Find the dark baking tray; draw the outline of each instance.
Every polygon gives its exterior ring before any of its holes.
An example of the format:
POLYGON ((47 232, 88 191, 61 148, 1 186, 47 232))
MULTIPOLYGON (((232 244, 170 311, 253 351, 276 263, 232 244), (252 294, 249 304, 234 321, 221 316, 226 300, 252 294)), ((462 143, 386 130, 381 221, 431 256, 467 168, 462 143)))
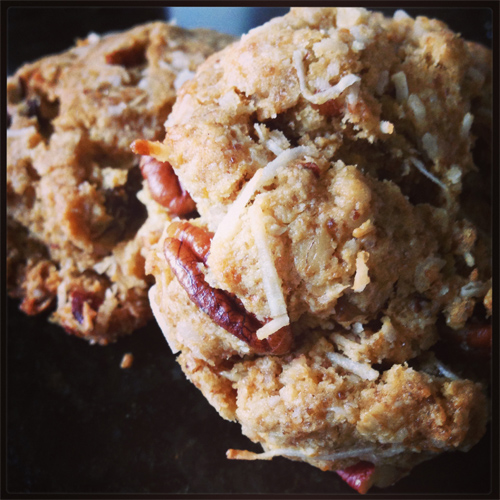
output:
MULTIPOLYGON (((332 497, 357 495, 333 473, 322 472, 308 465, 279 458, 264 462, 229 461, 224 457, 227 448, 261 449, 242 436, 238 425, 223 420, 182 373, 155 323, 151 323, 134 334, 106 347, 92 346, 81 340, 67 335, 58 327, 47 322, 46 317, 28 317, 19 312, 17 301, 7 299, 4 309, 4 396, 4 450, 2 492, 5 497, 68 497, 74 493, 83 497, 110 494, 124 496, 222 496, 231 497, 246 494, 332 497), (121 358, 128 351, 135 357, 130 369, 120 369, 121 358)), ((69 9, 28 8, 10 12, 8 27, 8 72, 12 73, 21 63, 68 48, 76 37, 83 37, 92 31, 103 33, 163 17, 164 9, 93 9, 80 7, 69 9), (58 37, 50 36, 52 26, 66 26, 58 37)), ((415 498, 436 495, 457 498, 496 498, 498 472, 492 473, 498 447, 493 445, 490 427, 485 437, 468 453, 450 453, 418 466, 411 475, 386 490, 373 489, 369 496, 411 495, 415 498)), ((428 8, 406 9, 411 15, 424 14, 442 19, 467 38, 491 45, 492 12, 486 9, 428 8)))

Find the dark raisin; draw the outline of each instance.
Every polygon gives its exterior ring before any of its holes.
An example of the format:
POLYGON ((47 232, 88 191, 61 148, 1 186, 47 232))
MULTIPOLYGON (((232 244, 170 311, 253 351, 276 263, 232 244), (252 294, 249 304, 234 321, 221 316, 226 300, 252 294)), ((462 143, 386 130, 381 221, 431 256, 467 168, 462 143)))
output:
POLYGON ((92 293, 76 290, 71 293, 71 303, 72 313, 78 323, 82 324, 84 319, 83 314, 84 303, 88 303, 88 304, 93 310, 97 311, 102 302, 102 301, 99 297, 92 293))

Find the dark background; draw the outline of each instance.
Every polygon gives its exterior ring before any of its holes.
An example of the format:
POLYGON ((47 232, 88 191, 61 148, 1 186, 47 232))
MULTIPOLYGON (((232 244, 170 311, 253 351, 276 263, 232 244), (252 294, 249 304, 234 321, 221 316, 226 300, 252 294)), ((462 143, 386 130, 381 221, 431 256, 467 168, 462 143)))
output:
MULTIPOLYGON (((3 426, 6 431, 3 461, 2 493, 5 497, 45 496, 66 498, 71 493, 96 494, 102 493, 178 495, 191 494, 281 494, 358 496, 336 474, 320 471, 308 465, 279 458, 266 462, 228 461, 224 455, 228 448, 261 450, 240 434, 240 426, 223 420, 182 373, 155 323, 109 347, 91 346, 84 341, 67 335, 58 327, 47 322, 45 317, 27 317, 18 311, 18 302, 8 299, 3 306, 8 317, 3 316, 4 376, 3 426), (132 368, 120 369, 122 355, 132 352, 135 358, 132 368)), ((17 7, 7 10, 7 73, 11 74, 23 63, 64 50, 90 32, 101 33, 125 29, 141 23, 168 17, 168 10, 161 8, 97 8, 91 7, 25 8, 17 7)), ((447 454, 418 466, 411 475, 383 492, 374 488, 370 494, 384 497, 395 494, 445 494, 467 498, 490 497, 492 475, 491 434, 489 430, 483 440, 468 453, 447 454)), ((442 19, 467 38, 491 45, 491 11, 484 9, 406 9, 410 15, 424 14, 442 19)), ((260 24, 278 12, 259 9, 248 23, 260 24)), ((193 11, 193 23, 207 26, 207 16, 197 20, 193 11)))

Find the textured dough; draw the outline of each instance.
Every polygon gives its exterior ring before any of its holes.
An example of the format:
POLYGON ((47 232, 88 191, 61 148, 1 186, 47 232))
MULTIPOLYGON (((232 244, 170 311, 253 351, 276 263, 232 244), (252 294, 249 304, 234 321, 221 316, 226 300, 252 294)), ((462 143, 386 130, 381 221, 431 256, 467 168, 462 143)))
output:
POLYGON ((246 343, 233 337, 197 308, 169 269, 162 252, 163 239, 149 255, 147 265, 157 282, 153 298, 166 336, 186 374, 224 418, 239 421, 245 434, 269 453, 306 461, 322 469, 340 470, 365 459, 376 465, 376 484, 385 485, 407 473, 417 463, 445 450, 468 450, 483 434, 488 415, 483 385, 462 375, 463 365, 454 363, 450 371, 432 351, 445 332, 459 331, 491 315, 491 243, 487 225, 477 220, 490 208, 481 174, 487 168, 488 146, 476 137, 487 137, 491 118, 491 54, 486 48, 463 40, 440 22, 422 17, 413 19, 399 11, 392 19, 363 9, 299 8, 244 35, 241 40, 209 58, 183 87, 167 121, 165 142, 155 145, 158 160, 169 161, 196 203, 200 217, 195 223, 215 233, 206 265, 200 264, 208 284, 239 298, 247 312, 264 322, 275 318, 279 296, 270 292, 271 271, 276 271, 280 288, 296 347, 285 356, 256 356, 246 343), (265 261, 262 246, 272 255, 272 270, 265 261))
POLYGON ((232 37, 205 30, 188 31, 165 23, 157 22, 137 27, 125 32, 101 36, 92 34, 67 51, 21 67, 7 82, 8 112, 9 127, 7 131, 7 198, 8 232, 7 281, 11 295, 22 299, 21 309, 30 315, 56 307, 50 318, 70 332, 93 342, 104 344, 145 324, 151 317, 147 294, 151 281, 144 273, 144 261, 148 246, 157 240, 169 214, 150 199, 147 186, 143 187, 137 157, 130 150, 130 143, 139 136, 152 140, 164 138, 164 123, 170 113, 178 88, 209 55, 227 45, 232 37))

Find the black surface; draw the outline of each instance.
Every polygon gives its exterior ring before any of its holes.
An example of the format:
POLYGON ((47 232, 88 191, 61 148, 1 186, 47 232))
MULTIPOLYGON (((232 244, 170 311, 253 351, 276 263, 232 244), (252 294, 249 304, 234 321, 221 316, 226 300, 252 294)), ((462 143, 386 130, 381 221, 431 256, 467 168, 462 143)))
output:
MULTIPOLYGON (((328 497, 358 496, 333 473, 324 473, 308 465, 277 458, 268 462, 228 461, 224 455, 228 448, 260 450, 241 435, 239 426, 222 420, 192 384, 187 382, 156 325, 152 323, 135 334, 107 347, 91 346, 79 339, 67 335, 58 327, 47 322, 45 317, 28 317, 19 312, 17 302, 10 299, 3 310, 8 312, 4 336, 6 348, 4 419, 6 435, 2 491, 11 495, 65 497, 72 493, 88 495, 101 493, 174 495, 199 494, 227 495, 259 493, 267 497, 274 494, 317 495, 328 497), (135 359, 131 369, 120 369, 122 355, 132 352, 135 359)), ((99 15, 80 9, 71 13, 60 11, 61 17, 47 11, 17 12, 9 24, 9 67, 14 68, 47 53, 61 51, 91 31, 99 32, 123 28, 160 16, 158 10, 139 19, 122 11, 99 15), (63 31, 50 27, 72 24, 63 31)), ((489 497, 492 477, 491 436, 490 432, 470 452, 444 455, 418 466, 411 475, 383 492, 374 488, 371 493, 376 496, 412 494, 421 499, 426 494, 468 498, 489 497)), ((469 38, 491 43, 491 12, 419 9, 423 13, 442 18, 469 38)), ((412 15, 418 12, 406 9, 412 15)))
MULTIPOLYGON (((81 340, 67 335, 58 327, 39 318, 27 317, 18 311, 16 302, 9 300, 8 334, 7 485, 8 492, 93 493, 291 493, 328 494, 353 492, 333 473, 324 473, 308 465, 279 458, 266 462, 229 461, 224 456, 228 448, 260 450, 242 436, 238 425, 222 420, 191 383, 187 382, 156 325, 152 324, 111 346, 91 346, 81 340), (135 359, 131 369, 120 369, 122 355, 131 351, 135 359)), ((385 492, 436 493, 487 493, 490 487, 489 440, 488 436, 467 454, 458 453, 441 456, 416 468, 412 474, 385 492)))

